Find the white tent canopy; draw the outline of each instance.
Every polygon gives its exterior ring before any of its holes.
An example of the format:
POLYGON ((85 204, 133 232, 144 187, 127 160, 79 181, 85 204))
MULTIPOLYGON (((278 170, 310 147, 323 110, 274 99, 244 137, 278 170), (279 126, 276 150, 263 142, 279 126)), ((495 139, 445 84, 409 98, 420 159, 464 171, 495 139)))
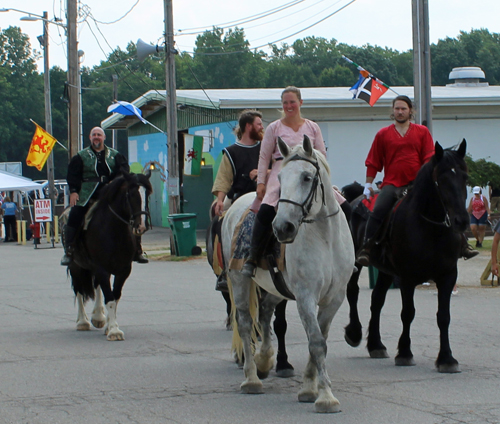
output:
POLYGON ((0 191, 28 191, 32 190, 41 189, 42 185, 38 183, 34 182, 30 179, 23 177, 18 176, 4 171, 0 171, 0 191))

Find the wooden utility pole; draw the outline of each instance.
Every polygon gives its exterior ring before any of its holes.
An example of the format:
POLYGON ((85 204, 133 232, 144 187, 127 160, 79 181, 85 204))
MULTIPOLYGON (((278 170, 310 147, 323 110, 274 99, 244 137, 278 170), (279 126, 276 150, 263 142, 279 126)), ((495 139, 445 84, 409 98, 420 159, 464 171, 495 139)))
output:
POLYGON ((416 109, 416 123, 426 125, 432 135, 432 110, 431 87, 431 59, 429 37, 429 23, 428 0, 412 0, 413 46, 413 56, 414 66, 413 70, 414 80, 414 98, 416 109))
POLYGON ((68 48, 68 89, 69 105, 68 122, 69 158, 73 157, 78 152, 79 140, 79 112, 80 114, 79 102, 78 83, 79 75, 78 71, 79 65, 78 53, 77 30, 77 0, 67 0, 67 30, 68 34, 67 38, 68 48))
MULTIPOLYGON (((48 13, 43 11, 43 38, 44 60, 44 88, 45 110, 45 130, 51 135, 53 134, 52 129, 51 97, 50 86, 49 46, 49 26, 48 13)), ((51 201, 51 211, 52 219, 54 219, 55 205, 56 200, 55 196, 54 175, 54 165, 53 152, 52 150, 47 160, 47 174, 49 194, 49 198, 51 201)), ((54 245, 54 227, 52 224, 50 231, 50 237, 53 247, 54 245)))
MULTIPOLYGON (((115 103, 118 99, 118 75, 112 75, 113 85, 113 96, 112 103, 115 103)), ((113 149, 117 149, 117 144, 118 140, 117 139, 117 130, 113 128, 112 133, 112 147, 113 149)))
POLYGON ((178 145, 177 124, 176 89, 175 56, 177 52, 175 49, 173 37, 173 15, 172 0, 164 0, 165 44, 166 61, 165 63, 167 100, 166 104, 167 136, 168 175, 169 214, 173 214, 180 213, 180 193, 178 145))

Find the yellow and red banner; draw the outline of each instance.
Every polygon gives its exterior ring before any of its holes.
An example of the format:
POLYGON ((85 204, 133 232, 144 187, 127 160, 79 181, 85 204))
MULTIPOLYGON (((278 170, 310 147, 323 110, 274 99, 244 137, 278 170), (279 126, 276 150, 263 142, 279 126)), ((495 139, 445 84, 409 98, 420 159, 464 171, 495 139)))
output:
POLYGON ((40 171, 42 170, 51 152, 53 147, 57 140, 37 124, 35 122, 36 130, 32 140, 26 161, 26 165, 36 167, 40 171))

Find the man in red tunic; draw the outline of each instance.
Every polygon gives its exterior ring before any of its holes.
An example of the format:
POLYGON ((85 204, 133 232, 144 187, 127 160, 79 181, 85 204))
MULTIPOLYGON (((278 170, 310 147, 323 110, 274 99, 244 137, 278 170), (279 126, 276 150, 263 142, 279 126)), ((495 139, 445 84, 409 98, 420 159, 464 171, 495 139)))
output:
MULTIPOLYGON (((388 127, 382 128, 376 135, 365 163, 367 169, 364 193, 367 198, 374 195, 373 182, 377 173, 384 170, 384 177, 375 206, 367 222, 363 247, 357 256, 357 263, 368 267, 371 242, 387 215, 409 184, 414 181, 420 168, 434 155, 434 141, 426 126, 411 123, 413 108, 411 100, 406 96, 397 96, 393 101, 393 113, 391 117, 396 122, 388 127)), ((475 256, 480 253, 469 247, 464 236, 462 255, 466 260, 475 256)))

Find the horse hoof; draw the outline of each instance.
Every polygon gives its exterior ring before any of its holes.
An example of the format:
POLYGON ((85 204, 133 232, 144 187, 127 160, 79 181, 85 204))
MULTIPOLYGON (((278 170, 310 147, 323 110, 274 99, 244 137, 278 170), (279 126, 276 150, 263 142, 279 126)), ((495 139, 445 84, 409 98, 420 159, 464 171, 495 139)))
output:
POLYGON ((318 413, 335 413, 340 412, 340 404, 337 399, 333 400, 320 400, 318 399, 315 403, 315 411, 318 413))
POLYGON ((240 388, 242 393, 245 394, 262 394, 264 393, 263 389, 263 385, 260 381, 258 382, 245 382, 241 384, 240 388))
POLYGON ((380 359, 384 358, 388 358, 390 357, 388 354, 386 349, 376 349, 369 352, 371 358, 380 359))
POLYGON ((281 369, 276 371, 277 377, 284 378, 289 378, 294 376, 294 369, 292 368, 287 368, 285 369, 281 369))
POLYGON ((124 339, 124 333, 121 331, 116 331, 114 332, 109 332, 107 335, 107 340, 110 341, 123 341, 124 339))
POLYGON ((344 334, 344 338, 347 343, 352 347, 357 347, 359 346, 361 342, 361 338, 360 337, 358 341, 355 341, 352 339, 346 334, 344 334))
POLYGON ((457 364, 441 364, 437 366, 437 368, 438 372, 443 373, 460 373, 461 371, 459 367, 459 366, 458 362, 457 364))
POLYGON ((96 320, 92 319, 91 321, 93 326, 98 329, 100 329, 104 327, 106 322, 104 321, 106 320, 96 320))
POLYGON ((86 323, 78 323, 76 327, 77 331, 90 331, 90 325, 87 321, 86 323))
POLYGON ((257 374, 258 378, 262 380, 267 378, 269 375, 269 371, 261 371, 257 369, 257 374))
POLYGON ((395 365, 398 366, 415 366, 416 364, 416 363, 413 358, 413 357, 406 358, 404 357, 396 357, 395 360, 395 365))
POLYGON ((302 391, 300 391, 298 395, 298 398, 299 402, 310 403, 316 402, 316 401, 318 397, 318 392, 302 391))

